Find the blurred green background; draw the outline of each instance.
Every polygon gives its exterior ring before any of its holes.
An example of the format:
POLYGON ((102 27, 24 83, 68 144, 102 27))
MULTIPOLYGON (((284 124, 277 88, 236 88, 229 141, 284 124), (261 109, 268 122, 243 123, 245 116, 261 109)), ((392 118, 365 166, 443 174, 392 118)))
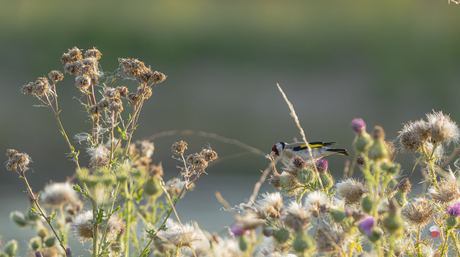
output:
MULTIPOLYGON (((39 102, 29 95, 20 95, 19 87, 54 69, 63 70, 60 55, 74 46, 85 49, 95 46, 104 54, 100 61, 103 71, 110 72, 118 68, 117 57, 137 58, 168 75, 168 79, 155 88, 152 98, 145 104, 135 139, 141 139, 163 131, 189 129, 216 133, 229 138, 234 138, 268 153, 273 144, 280 141, 292 141, 301 136, 275 83, 281 85, 294 106, 309 140, 337 141, 339 147, 351 149, 353 137, 349 124, 353 118, 362 117, 367 123, 369 132, 374 125, 382 125, 387 133, 387 139, 394 139, 403 122, 424 118, 425 113, 442 110, 456 120, 460 120, 459 106, 460 30, 460 6, 443 1, 343 1, 128 1, 0 1, 0 60, 1 108, 0 149, 14 148, 28 153, 35 161, 30 165, 34 172, 29 174, 32 187, 37 191, 50 181, 63 181, 75 171, 74 164, 66 158, 67 145, 60 135, 52 114, 48 109, 32 107, 39 102)), ((163 162, 167 179, 178 175, 177 162, 171 158, 170 146, 174 142, 183 139, 189 142, 189 154, 209 144, 219 153, 221 161, 208 168, 209 175, 198 180, 196 190, 187 194, 177 207, 183 221, 196 220, 204 230, 220 231, 234 220, 232 216, 223 211, 213 194, 218 189, 232 206, 247 200, 268 161, 239 147, 205 137, 176 135, 156 139, 154 162, 163 162)), ((25 187, 15 173, 4 170, 0 182, 0 231, 4 241, 19 237, 22 250, 32 231, 17 229, 7 217, 12 210, 28 208, 25 187)), ((85 114, 75 97, 81 97, 70 75, 58 84, 62 121, 69 135, 91 130, 85 114)), ((340 179, 346 157, 334 156, 329 158, 331 170, 336 179, 340 179)), ((414 164, 413 155, 406 154, 398 156, 408 176, 414 164)), ((410 179, 417 184, 420 179, 416 171, 410 179)), ((266 183, 260 192, 274 190, 266 183)), ((121 81, 118 85, 135 86, 129 81, 121 81)))

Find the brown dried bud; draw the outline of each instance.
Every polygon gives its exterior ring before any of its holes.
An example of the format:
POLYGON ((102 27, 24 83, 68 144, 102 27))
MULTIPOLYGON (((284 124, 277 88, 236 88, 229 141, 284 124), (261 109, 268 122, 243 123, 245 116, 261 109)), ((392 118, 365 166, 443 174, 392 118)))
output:
POLYGON ((129 103, 133 106, 134 106, 138 105, 141 99, 141 96, 137 93, 129 93, 126 97, 129 103))
POLYGON ((281 187, 281 176, 279 175, 274 175, 269 179, 269 183, 273 185, 274 187, 279 188, 281 187))
POLYGON ((51 71, 48 75, 51 80, 55 83, 59 81, 63 80, 64 76, 61 71, 56 70, 52 70, 54 71, 51 71))
POLYGON ((203 157, 201 154, 195 153, 196 154, 192 154, 187 157, 187 162, 195 168, 199 168, 203 169, 207 167, 207 162, 203 157))
POLYGON ((128 94, 129 92, 127 87, 123 86, 118 86, 116 89, 118 92, 120 96, 120 97, 125 98, 128 94))
POLYGON ((146 69, 142 71, 139 75, 139 81, 142 82, 147 83, 152 79, 153 79, 154 75, 153 77, 153 71, 150 69, 146 69))
POLYGON ((109 106, 109 101, 108 99, 104 97, 105 98, 102 98, 98 104, 101 108, 105 108, 109 106))
POLYGON ((107 89, 107 90, 104 95, 108 98, 119 98, 120 96, 120 94, 118 90, 114 88, 111 88, 107 89))
POLYGON ((119 113, 123 111, 123 105, 121 100, 117 98, 112 98, 109 105, 109 110, 115 112, 115 113, 119 113))
POLYGON ((91 83, 94 85, 99 85, 99 82, 98 77, 99 77, 96 73, 92 73, 89 75, 91 79, 91 83))
POLYGON ((153 177, 155 176, 160 177, 164 175, 162 164, 161 162, 157 165, 151 165, 149 171, 149 176, 153 177))
POLYGON ((41 96, 50 93, 50 86, 47 78, 45 77, 38 77, 34 85, 34 89, 35 93, 41 96))
POLYGON ((7 149, 6 153, 6 157, 11 158, 18 153, 18 151, 14 149, 7 149))
POLYGON ((94 71, 94 70, 92 66, 88 65, 82 65, 82 67, 80 69, 80 73, 82 74, 89 75, 95 72, 94 71))
POLYGON ((80 49, 79 49, 75 46, 74 48, 70 49, 69 48, 68 54, 69 54, 72 61, 74 61, 81 60, 82 58, 82 54, 80 49))
POLYGON ((379 140, 383 141, 385 138, 385 133, 382 127, 380 126, 375 126, 373 132, 372 137, 373 135, 374 140, 379 140))
POLYGON ((154 83, 158 83, 162 82, 166 79, 166 75, 160 72, 156 71, 153 74, 154 83))
POLYGON ((181 140, 180 142, 175 142, 172 146, 172 151, 178 153, 185 153, 183 152, 187 149, 188 145, 185 141, 181 140))
POLYGON ((101 58, 102 57, 102 53, 97 49, 94 46, 93 49, 88 49, 85 53, 85 58, 95 58, 97 60, 101 58))
POLYGON ((21 87, 21 93, 24 94, 32 94, 34 91, 33 92, 34 84, 33 82, 29 82, 29 83, 21 87))
POLYGON ((88 89, 91 84, 91 80, 89 76, 85 75, 81 75, 81 76, 76 77, 75 82, 75 86, 80 89, 83 90, 84 90, 88 89))
POLYGON ((90 106, 88 110, 90 115, 92 116, 96 116, 99 115, 99 114, 101 107, 100 107, 97 105, 93 105, 91 106, 90 106))
POLYGON ((358 156, 356 160, 358 165, 363 166, 364 166, 365 162, 363 157, 362 156, 358 156))
POLYGON ((151 88, 150 87, 146 87, 145 92, 144 91, 143 95, 145 99, 149 99, 152 95, 152 93, 153 93, 151 88))
POLYGON ((400 180, 396 186, 395 186, 394 190, 402 191, 402 192, 406 193, 406 194, 410 192, 412 186, 409 180, 409 178, 405 178, 401 180, 400 180))
POLYGON ((71 74, 76 75, 78 74, 80 69, 82 66, 82 62, 80 61, 74 61, 76 62, 72 62, 65 65, 64 68, 65 72, 71 74))
POLYGON ((18 166, 18 165, 19 164, 14 162, 10 160, 6 162, 5 165, 6 169, 11 171, 12 170, 16 171, 18 166))
POLYGON ((200 154, 202 155, 207 162, 213 161, 217 159, 218 157, 217 153, 215 151, 208 149, 203 149, 200 154))
POLYGON ((63 64, 67 64, 71 62, 72 62, 71 57, 68 53, 63 53, 62 58, 61 56, 61 61, 63 64))

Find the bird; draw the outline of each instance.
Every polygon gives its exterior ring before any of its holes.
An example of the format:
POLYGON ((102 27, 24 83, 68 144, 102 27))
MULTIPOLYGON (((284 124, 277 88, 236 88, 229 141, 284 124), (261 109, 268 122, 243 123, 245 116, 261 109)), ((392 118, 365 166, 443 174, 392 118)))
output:
POLYGON ((271 153, 268 155, 271 156, 276 155, 282 157, 284 162, 289 163, 294 157, 299 156, 307 162, 311 162, 311 157, 315 160, 322 158, 322 157, 334 154, 338 154, 342 155, 349 156, 349 155, 346 149, 329 148, 327 147, 336 143, 337 142, 324 142, 316 141, 314 142, 308 142, 311 149, 311 156, 306 143, 306 142, 299 142, 293 143, 279 142, 273 145, 271 153))

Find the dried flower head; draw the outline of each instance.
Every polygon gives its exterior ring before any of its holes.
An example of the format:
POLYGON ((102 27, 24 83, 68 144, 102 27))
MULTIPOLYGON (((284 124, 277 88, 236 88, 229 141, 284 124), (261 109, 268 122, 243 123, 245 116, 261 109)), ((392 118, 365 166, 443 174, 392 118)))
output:
POLYGON ((364 121, 360 118, 357 118, 352 121, 351 126, 352 129, 355 133, 360 134, 366 129, 366 125, 364 121))
POLYGON ((360 157, 357 157, 356 161, 358 165, 363 166, 364 166, 365 162, 363 157, 362 156, 358 156, 360 157))
POLYGON ((160 72, 156 71, 153 74, 154 81, 155 83, 159 83, 163 82, 166 78, 166 75, 160 72))
POLYGON ((15 155, 18 154, 18 151, 14 149, 7 149, 6 153, 6 157, 11 158, 15 155))
POLYGON ((247 213, 246 215, 242 216, 238 216, 237 219, 239 223, 240 225, 241 223, 241 229, 246 230, 253 230, 265 223, 265 221, 264 220, 259 218, 256 214, 252 213, 247 213))
POLYGON ((402 131, 399 132, 399 137, 398 135, 401 145, 401 151, 406 153, 415 152, 419 151, 423 143, 423 140, 419 134, 412 130, 410 124, 405 124, 402 131))
POLYGON ((84 74, 89 76, 90 75, 94 73, 94 69, 93 66, 87 65, 82 65, 79 71, 80 71, 80 74, 84 74))
POLYGON ((79 71, 82 66, 82 62, 80 61, 73 61, 75 62, 67 63, 64 67, 64 71, 67 73, 74 75, 78 75, 79 71))
POLYGON ((172 151, 176 153, 180 153, 182 154, 187 149, 188 145, 185 141, 181 140, 180 142, 175 142, 172 146, 172 151))
POLYGON ((87 90, 91 84, 91 80, 89 76, 85 75, 80 75, 75 78, 75 86, 80 89, 83 90, 87 90))
POLYGON ((262 214, 263 218, 266 218, 263 216, 268 216, 272 218, 275 218, 279 216, 279 213, 281 209, 283 201, 281 194, 278 192, 274 192, 276 193, 267 193, 263 194, 263 198, 257 201, 256 207, 258 211, 258 212, 262 214))
POLYGON ((113 98, 109 100, 109 107, 108 107, 110 111, 112 111, 116 113, 120 113, 124 110, 122 102, 119 98, 113 98))
POLYGON ((155 147, 154 148, 154 143, 147 140, 142 140, 144 141, 138 141, 137 144, 141 147, 139 147, 142 156, 145 156, 149 158, 153 155, 155 147))
POLYGON ((202 168, 200 169, 206 168, 208 164, 202 155, 198 153, 194 153, 196 154, 191 154, 186 158, 187 162, 195 168, 202 168))
POLYGON ((101 108, 105 108, 109 106, 110 102, 109 99, 104 97, 104 98, 101 99, 98 104, 101 108))
POLYGON ((21 87, 21 93, 24 94, 32 94, 34 91, 33 92, 34 84, 33 82, 29 82, 29 83, 21 87))
POLYGON ((88 49, 85 53, 85 58, 96 58, 94 59, 99 60, 102 56, 102 54, 97 48, 93 47, 92 49, 88 49))
POLYGON ((431 128, 431 140, 437 142, 449 143, 453 141, 453 142, 457 143, 460 137, 460 133, 456 122, 452 121, 448 115, 443 115, 442 111, 438 112, 434 112, 431 114, 427 114, 428 123, 431 128))
POLYGON ((299 203, 295 202, 291 202, 290 204, 283 214, 282 219, 285 225, 293 229, 294 231, 299 232, 303 231, 306 228, 310 221, 310 215, 308 211, 302 207, 299 203))
POLYGON ((384 141, 385 137, 385 133, 382 127, 380 126, 375 126, 373 132, 372 137, 373 135, 374 140, 377 140, 384 141))
POLYGON ((404 192, 406 194, 410 192, 412 184, 410 183, 409 178, 406 178, 399 180, 397 184, 394 189, 396 192, 396 190, 404 192))
POLYGON ((425 121, 423 120, 417 120, 419 121, 412 122, 408 124, 408 129, 418 134, 420 137, 422 141, 427 141, 425 140, 431 139, 431 128, 429 124, 425 121))
POLYGON ((164 175, 163 167, 161 162, 157 165, 150 165, 149 174, 149 176, 154 177, 154 176, 161 177, 164 175))
POLYGON ((214 151, 210 149, 203 149, 200 153, 208 163, 209 162, 216 160, 218 157, 217 153, 214 151))
POLYGON ((110 152, 107 147, 101 145, 97 147, 87 148, 86 150, 87 152, 90 156, 90 161, 92 166, 95 167, 99 167, 108 164, 110 152))
POLYGON ((306 196, 305 201, 305 208, 310 211, 313 216, 317 218, 324 208, 323 206, 327 206, 329 204, 328 201, 327 196, 321 191, 314 191, 306 196))
POLYGON ((432 203, 425 198, 417 198, 417 200, 410 203, 406 205, 406 207, 402 211, 402 215, 410 224, 418 226, 423 226, 427 225, 430 221, 433 215, 436 211, 432 203))
POLYGON ((137 59, 123 58, 119 58, 119 61, 123 68, 125 73, 133 77, 138 77, 142 71, 146 70, 145 64, 137 59))
POLYGON ((346 204, 351 204, 355 203, 360 202, 361 199, 364 193, 368 191, 362 183, 353 179, 354 178, 349 178, 347 179, 342 181, 336 184, 336 187, 338 195, 344 199, 346 204))
POLYGON ((321 227, 318 231, 317 237, 316 240, 316 248, 319 254, 320 253, 331 253, 341 251, 342 248, 346 238, 344 233, 336 230, 329 229, 323 228, 321 227))
POLYGON ((90 210, 80 214, 76 216, 74 220, 71 224, 71 232, 72 230, 74 236, 81 242, 92 239, 93 237, 93 227, 94 227, 90 221, 91 220, 93 219, 93 215, 90 210))
MULTIPOLYGON (((116 237, 125 233, 126 228, 125 225, 121 218, 117 215, 116 214, 111 216, 107 224, 107 236, 112 239, 118 238, 116 237)), ((102 231, 102 225, 100 231, 102 231)))
POLYGON ((71 57, 68 53, 63 53, 63 55, 61 57, 61 61, 63 64, 67 64, 71 62, 72 62, 71 57))
POLYGON ((134 106, 138 105, 142 98, 142 95, 138 93, 129 93, 126 97, 126 98, 131 105, 134 106))
POLYGON ((98 116, 101 110, 101 107, 98 105, 93 105, 89 107, 88 110, 89 114, 92 116, 98 116))
POLYGON ((154 242, 156 249, 163 253, 165 253, 173 249, 185 247, 193 248, 193 242, 201 240, 195 227, 189 224, 184 225, 182 226, 174 222, 170 218, 166 222, 166 229, 159 232, 154 240, 154 242))
POLYGON ((59 81, 63 80, 64 76, 63 73, 57 70, 52 70, 54 71, 51 71, 48 75, 52 82, 53 81, 55 83, 59 81))
POLYGON ((153 71, 149 68, 146 69, 140 72, 139 77, 139 81, 144 83, 148 83, 150 80, 154 78, 153 73, 153 71))
POLYGON ((49 83, 47 78, 45 77, 38 77, 34 84, 34 90, 36 94, 42 96, 46 94, 47 95, 51 94, 51 91, 49 83))
POLYGON ((45 205, 58 206, 69 203, 73 203, 78 201, 78 195, 73 188, 73 186, 68 183, 53 183, 46 186, 40 196, 41 200, 45 205))
POLYGON ((71 61, 75 61, 83 59, 82 58, 82 53, 80 49, 75 46, 76 47, 72 47, 74 48, 68 50, 68 53, 71 59, 71 61))
POLYGON ((443 180, 445 179, 438 181, 438 187, 433 187, 430 191, 431 199, 435 202, 442 204, 447 204, 447 205, 452 203, 460 198, 460 191, 457 186, 454 180, 443 180))
POLYGON ((116 89, 118 92, 120 96, 120 97, 124 98, 128 95, 129 91, 127 87, 123 86, 119 86, 117 87, 116 88, 116 89))

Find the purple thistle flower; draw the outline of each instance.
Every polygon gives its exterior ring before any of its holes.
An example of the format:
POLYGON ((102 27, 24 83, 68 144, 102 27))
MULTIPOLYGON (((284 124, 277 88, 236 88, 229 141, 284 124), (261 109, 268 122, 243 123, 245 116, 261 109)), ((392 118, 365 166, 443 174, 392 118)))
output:
POLYGON ((360 118, 357 118, 352 121, 351 126, 352 129, 355 133, 360 134, 366 129, 366 125, 364 121, 360 118))
POLYGON ((242 225, 240 224, 238 224, 232 227, 231 228, 231 233, 236 237, 240 236, 244 234, 250 234, 250 230, 245 230, 241 229, 242 225))
POLYGON ((364 231, 363 232, 368 236, 371 236, 373 234, 373 230, 372 230, 374 226, 375 220, 376 219, 372 216, 370 216, 362 221, 359 225, 360 229, 364 231))
POLYGON ((328 167, 328 161, 324 159, 319 159, 316 164, 316 165, 318 172, 323 173, 321 172, 326 172, 328 167))
POLYGON ((40 251, 36 251, 35 254, 36 257, 43 257, 43 256, 40 251))
POLYGON ((447 208, 447 212, 450 216, 451 217, 460 217, 460 203, 458 203, 454 204, 454 205, 447 208))

